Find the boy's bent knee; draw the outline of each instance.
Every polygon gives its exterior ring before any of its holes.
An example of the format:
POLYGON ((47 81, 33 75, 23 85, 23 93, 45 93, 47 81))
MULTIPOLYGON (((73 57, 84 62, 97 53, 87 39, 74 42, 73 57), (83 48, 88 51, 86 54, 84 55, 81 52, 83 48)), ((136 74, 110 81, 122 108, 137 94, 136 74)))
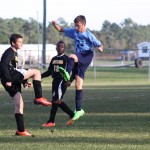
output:
POLYGON ((55 104, 61 104, 63 102, 61 100, 57 100, 52 102, 55 104))
POLYGON ((36 69, 32 69, 32 72, 37 75, 41 74, 40 71, 41 70, 36 69))
POLYGON ((70 54, 70 56, 69 57, 74 59, 76 63, 77 61, 78 63, 78 57, 74 54, 70 54))

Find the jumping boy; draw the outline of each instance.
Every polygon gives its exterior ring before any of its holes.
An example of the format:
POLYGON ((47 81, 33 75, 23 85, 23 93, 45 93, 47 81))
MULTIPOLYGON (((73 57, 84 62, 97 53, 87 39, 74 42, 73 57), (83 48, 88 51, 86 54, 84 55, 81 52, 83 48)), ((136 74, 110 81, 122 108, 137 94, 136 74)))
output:
POLYGON ((10 43, 11 47, 6 50, 5 51, 2 56, 1 59, 1 82, 5 89, 9 94, 12 98, 14 102, 15 106, 15 116, 18 130, 16 131, 16 135, 25 136, 33 136, 26 130, 25 129, 24 125, 23 112, 24 104, 23 99, 21 93, 21 83, 30 78, 34 79, 33 80, 33 84, 35 95, 34 103, 36 104, 40 104, 45 106, 49 106, 52 104, 46 98, 42 97, 41 77, 41 74, 39 70, 35 69, 27 69, 29 70, 21 69, 17 69, 18 59, 17 50, 20 49, 21 49, 23 42, 23 37, 19 34, 12 34, 10 37, 10 43))
POLYGON ((66 36, 74 40, 76 52, 75 54, 71 54, 68 60, 67 66, 65 71, 63 68, 59 68, 59 71, 64 74, 64 78, 68 83, 70 79, 70 73, 71 73, 74 66, 77 62, 77 69, 76 67, 77 72, 75 76, 75 84, 76 92, 75 96, 76 106, 75 116, 72 119, 73 121, 77 119, 85 114, 84 110, 82 108, 83 91, 82 89, 84 77, 85 73, 93 58, 93 52, 92 47, 98 47, 98 49, 101 53, 103 50, 103 46, 100 41, 98 41, 94 35, 89 31, 86 28, 86 19, 83 15, 79 15, 74 19, 75 27, 76 28, 64 28, 59 25, 58 25, 56 21, 52 21, 52 23, 56 30, 60 32, 64 32, 65 36, 66 36))
MULTIPOLYGON (((55 118, 58 108, 59 107, 68 115, 70 119, 74 117, 74 113, 62 100, 67 88, 67 85, 66 87, 65 82, 62 75, 59 71, 59 67, 66 69, 67 64, 68 56, 64 54, 66 47, 64 42, 62 41, 60 41, 56 44, 57 56, 54 56, 50 62, 48 69, 46 72, 42 73, 42 78, 49 77, 47 76, 52 76, 53 79, 52 84, 52 108, 51 108, 49 120, 44 124, 41 126, 47 127, 51 127, 55 126, 55 118)), ((68 122, 67 125, 69 125, 73 123, 74 122, 68 122)))

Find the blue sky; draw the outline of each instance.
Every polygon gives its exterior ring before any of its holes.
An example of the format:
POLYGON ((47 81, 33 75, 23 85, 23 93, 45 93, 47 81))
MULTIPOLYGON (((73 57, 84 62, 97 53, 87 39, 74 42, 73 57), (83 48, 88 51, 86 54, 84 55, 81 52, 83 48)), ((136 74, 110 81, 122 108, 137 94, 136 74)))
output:
MULTIPOLYGON (((86 16, 87 20, 87 25, 90 29, 99 30, 101 29, 102 23, 106 20, 110 21, 111 23, 114 22, 118 24, 122 22, 125 18, 130 18, 135 22, 139 24, 145 25, 150 24, 149 12, 150 8, 150 0, 73 0, 47 0, 47 23, 52 20, 56 20, 60 17, 64 18, 66 22, 71 23, 72 23, 74 19, 76 16, 81 14, 86 16)), ((32 18, 37 19, 38 17, 39 22, 43 22, 43 0, 3 0, 1 1, 0 10, 0 17, 4 19, 8 18, 19 17, 26 19, 32 18)))

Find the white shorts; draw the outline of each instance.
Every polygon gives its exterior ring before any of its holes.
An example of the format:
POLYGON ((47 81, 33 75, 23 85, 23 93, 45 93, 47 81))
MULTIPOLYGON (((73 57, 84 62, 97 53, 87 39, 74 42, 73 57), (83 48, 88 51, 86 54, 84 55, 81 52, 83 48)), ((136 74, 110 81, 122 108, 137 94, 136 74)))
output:
POLYGON ((28 70, 23 69, 17 69, 18 73, 19 71, 24 77, 27 71, 28 70))

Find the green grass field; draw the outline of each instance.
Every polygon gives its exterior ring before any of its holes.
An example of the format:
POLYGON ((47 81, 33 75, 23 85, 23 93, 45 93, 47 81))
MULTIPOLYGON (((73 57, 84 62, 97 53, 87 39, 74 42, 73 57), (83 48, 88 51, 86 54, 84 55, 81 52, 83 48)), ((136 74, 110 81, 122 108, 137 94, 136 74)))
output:
MULTIPOLYGON (((69 117, 60 110, 59 110, 55 120, 56 125, 53 129, 53 133, 50 128, 41 128, 41 125, 46 122, 49 116, 50 107, 36 106, 31 102, 34 96, 33 92, 33 88, 27 90, 23 90, 23 95, 25 103, 25 107, 24 111, 25 117, 25 127, 36 137, 22 137, 14 136, 16 125, 13 112, 14 112, 14 107, 11 99, 0 85, 0 150, 66 150, 150 150, 150 83, 148 80, 148 68, 143 68, 139 69, 135 68, 109 68, 101 67, 96 69, 96 74, 93 73, 93 68, 90 67, 86 75, 84 87, 84 95, 83 108, 87 114, 78 120, 70 127, 65 127, 69 117)), ((67 91, 64 100, 74 111, 74 84, 67 91)), ((43 95, 50 99, 51 97, 51 79, 48 78, 43 80, 42 84, 43 86, 43 95)))

